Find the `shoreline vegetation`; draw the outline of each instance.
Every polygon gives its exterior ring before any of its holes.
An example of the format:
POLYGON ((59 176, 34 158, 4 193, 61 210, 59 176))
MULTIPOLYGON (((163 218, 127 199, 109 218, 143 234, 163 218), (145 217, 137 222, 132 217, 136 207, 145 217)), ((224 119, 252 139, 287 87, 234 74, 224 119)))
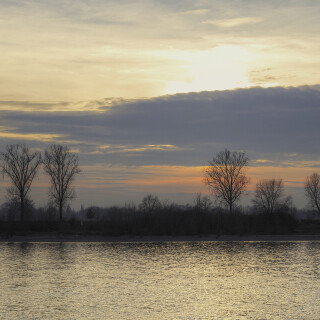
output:
POLYGON ((194 208, 184 209, 177 207, 166 208, 162 207, 149 212, 130 207, 121 208, 117 207, 109 208, 102 208, 92 207, 79 212, 69 212, 69 216, 62 221, 58 220, 58 211, 48 213, 39 209, 34 211, 27 221, 11 220, 4 217, 0 220, 0 242, 160 242, 183 241, 297 241, 320 240, 320 219, 299 219, 294 212, 286 212, 282 211, 271 214, 267 214, 252 212, 251 213, 239 210, 231 214, 221 208, 209 209, 194 208))

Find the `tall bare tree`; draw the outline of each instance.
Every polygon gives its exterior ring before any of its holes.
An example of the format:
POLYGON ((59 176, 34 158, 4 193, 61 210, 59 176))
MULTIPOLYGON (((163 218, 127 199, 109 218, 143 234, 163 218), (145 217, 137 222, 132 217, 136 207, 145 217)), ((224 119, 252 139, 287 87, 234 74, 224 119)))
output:
POLYGON ((271 214, 280 209, 287 207, 290 203, 292 197, 285 197, 284 192, 284 188, 282 179, 265 179, 260 181, 256 184, 256 188, 254 198, 252 201, 257 208, 262 211, 271 214))
POLYGON ((141 210, 145 213, 151 214, 152 213, 157 210, 161 208, 161 203, 157 196, 150 194, 148 194, 143 198, 141 203, 139 206, 140 210, 141 210))
POLYGON ((313 173, 313 174, 307 177, 305 183, 305 194, 308 199, 311 206, 318 211, 319 215, 320 213, 320 175, 317 173, 313 173))
POLYGON ((201 191, 200 193, 197 193, 194 200, 194 207, 196 211, 199 211, 206 212, 211 208, 212 202, 208 196, 206 195, 202 195, 201 191))
POLYGON ((71 152, 71 151, 67 146, 57 145, 53 145, 49 147, 49 149, 45 150, 45 155, 43 161, 45 171, 49 176, 51 180, 51 186, 49 190, 49 197, 58 208, 60 221, 62 221, 62 216, 63 210, 67 203, 73 199, 75 195, 74 189, 72 186, 75 176, 81 172, 79 165, 79 161, 77 155, 71 152))
POLYGON ((233 213, 234 206, 235 202, 239 200, 240 197, 244 192, 249 182, 249 180, 245 174, 245 168, 247 167, 249 159, 244 152, 232 152, 226 149, 217 154, 209 163, 209 164, 204 171, 204 182, 211 190, 216 199, 229 208, 229 212, 233 213))
POLYGON ((20 212, 20 217, 23 222, 25 218, 25 210, 26 204, 29 200, 28 197, 31 185, 36 175, 38 170, 41 163, 41 156, 40 152, 31 152, 27 146, 23 144, 13 144, 6 146, 6 151, 0 153, 1 161, 1 167, 2 173, 10 178, 12 183, 11 187, 7 189, 8 197, 10 201, 19 202, 20 212))

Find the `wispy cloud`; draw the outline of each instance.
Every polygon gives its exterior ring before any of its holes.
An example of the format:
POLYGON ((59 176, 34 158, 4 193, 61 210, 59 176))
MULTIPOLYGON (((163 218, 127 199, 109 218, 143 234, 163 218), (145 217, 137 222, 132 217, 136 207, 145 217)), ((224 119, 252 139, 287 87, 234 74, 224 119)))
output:
POLYGON ((184 11, 177 13, 174 14, 178 15, 204 15, 210 12, 210 10, 208 9, 203 8, 201 9, 196 9, 184 11))
POLYGON ((103 146, 98 148, 101 149, 108 153, 123 153, 151 151, 168 151, 179 150, 179 148, 173 145, 164 145, 158 144, 160 145, 155 145, 149 144, 151 145, 135 145, 137 146, 130 145, 124 146, 126 145, 118 146, 103 146))
POLYGON ((137 153, 153 151, 177 151, 182 149, 172 145, 153 145, 149 144, 151 145, 106 145, 98 146, 93 150, 86 153, 89 154, 108 154, 133 153, 137 153))
POLYGON ((260 22, 264 20, 263 19, 259 17, 242 17, 238 18, 229 19, 217 20, 207 20, 202 23, 207 24, 211 24, 219 26, 219 27, 228 28, 238 27, 238 26, 250 24, 255 24, 260 22))
POLYGON ((64 138, 64 135, 54 134, 42 134, 22 133, 2 132, 0 132, 0 139, 17 140, 21 140, 25 141, 25 140, 29 141, 30 140, 38 142, 40 141, 43 142, 52 142, 56 141, 60 138, 64 138))
MULTIPOLYGON (((35 112, 67 112, 78 111, 83 112, 98 111, 102 107, 107 108, 111 108, 120 104, 127 102, 129 100, 122 98, 111 98, 113 97, 99 100, 67 102, 63 101, 57 102, 50 102, 28 101, 8 101, 0 100, 0 111, 12 111, 35 112)), ((134 101, 131 98, 130 101, 134 101)))

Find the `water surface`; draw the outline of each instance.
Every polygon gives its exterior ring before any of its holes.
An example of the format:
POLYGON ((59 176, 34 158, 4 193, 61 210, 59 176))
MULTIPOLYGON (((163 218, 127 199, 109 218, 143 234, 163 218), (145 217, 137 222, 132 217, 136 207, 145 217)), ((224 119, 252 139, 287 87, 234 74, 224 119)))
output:
POLYGON ((308 242, 184 242, 132 243, 0 243, 0 319, 154 319, 320 319, 320 241, 308 242))

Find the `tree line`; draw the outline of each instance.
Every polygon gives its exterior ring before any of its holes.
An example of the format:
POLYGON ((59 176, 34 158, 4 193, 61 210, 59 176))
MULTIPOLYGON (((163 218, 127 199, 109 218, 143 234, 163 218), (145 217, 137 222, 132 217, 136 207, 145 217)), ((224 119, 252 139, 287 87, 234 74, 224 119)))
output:
MULTIPOLYGON (((123 206, 113 206, 105 208, 93 206, 76 211, 69 207, 64 210, 64 218, 62 223, 57 219, 59 210, 55 207, 29 207, 28 218, 25 222, 0 218, 0 236, 27 235, 39 234, 66 235, 90 235, 113 236, 158 236, 209 235, 230 235, 235 234, 239 235, 248 234, 283 234, 302 233, 313 234, 319 231, 319 223, 315 220, 299 221, 292 213, 292 208, 288 211, 280 211, 273 214, 258 213, 247 208, 236 207, 231 215, 225 208, 212 205, 210 197, 198 193, 190 205, 180 205, 166 201, 162 201, 155 195, 147 194, 138 205, 129 202, 123 206)), ((0 211, 0 217, 6 213, 4 207, 0 211)))
MULTIPOLYGON (((204 183, 209 187, 217 205, 215 207, 209 197, 200 193, 196 195, 192 205, 179 206, 173 203, 160 202, 157 196, 150 194, 146 195, 138 206, 130 205, 106 208, 91 207, 82 212, 75 212, 71 209, 65 210, 68 204, 75 197, 73 182, 77 174, 81 173, 78 157, 67 146, 53 145, 46 149, 42 155, 39 151, 31 151, 25 144, 7 145, 5 152, 0 153, 1 160, 0 164, 2 173, 10 178, 12 186, 7 189, 7 203, 12 204, 19 208, 20 220, 24 223, 26 208, 32 208, 34 215, 33 231, 49 231, 55 228, 55 224, 60 222, 58 230, 62 230, 63 211, 69 220, 64 222, 64 227, 71 228, 68 232, 95 232, 112 235, 125 234, 171 234, 224 233, 231 234, 237 232, 247 233, 254 232, 291 232, 295 226, 297 222, 292 215, 292 197, 285 196, 283 179, 267 179, 261 180, 256 184, 256 188, 252 202, 254 206, 245 212, 236 204, 245 193, 250 180, 246 173, 249 160, 246 154, 241 152, 232 152, 226 149, 216 154, 206 167, 204 171, 204 183), (47 209, 41 208, 35 209, 30 198, 30 188, 41 166, 49 178, 50 184, 48 192, 50 205, 47 209), (58 222, 55 217, 57 213, 59 217, 58 222)), ((320 190, 320 177, 316 172, 306 178, 305 185, 305 192, 311 205, 319 212, 320 190)))
MULTIPOLYGON (((242 152, 231 152, 227 148, 213 157, 204 171, 204 182, 209 187, 217 202, 229 208, 229 213, 232 214, 236 203, 245 192, 250 180, 246 174, 246 167, 248 166, 249 160, 246 154, 242 152)), ((283 210, 292 204, 292 200, 290 196, 285 197, 284 191, 284 187, 282 179, 262 179, 257 184, 252 202, 258 211, 271 214, 276 211, 283 210)), ((304 184, 305 194, 311 207, 320 214, 320 174, 314 173, 307 177, 304 184)))
POLYGON ((58 208, 60 222, 63 219, 62 214, 63 210, 69 201, 74 198, 74 189, 72 185, 75 175, 80 173, 79 162, 78 158, 67 146, 57 145, 55 144, 46 149, 43 156, 38 150, 33 152, 24 144, 13 144, 7 146, 5 151, 0 153, 0 167, 3 175, 9 177, 11 181, 11 187, 7 188, 7 201, 13 205, 19 205, 20 217, 21 221, 25 221, 25 210, 27 205, 31 202, 30 195, 30 188, 41 166, 43 166, 45 173, 49 176, 50 184, 48 195, 52 204, 58 208))

